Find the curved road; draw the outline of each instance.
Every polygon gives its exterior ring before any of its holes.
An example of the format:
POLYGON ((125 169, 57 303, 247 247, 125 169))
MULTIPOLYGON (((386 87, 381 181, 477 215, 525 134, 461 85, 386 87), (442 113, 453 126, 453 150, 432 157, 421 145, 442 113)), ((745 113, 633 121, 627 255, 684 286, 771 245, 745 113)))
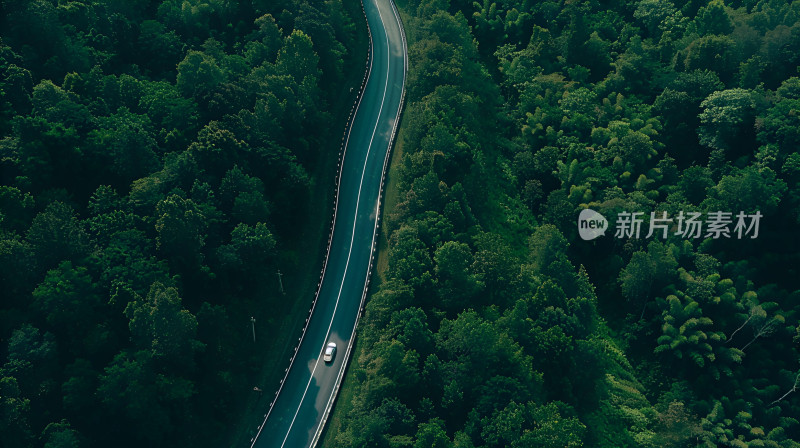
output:
POLYGON ((339 179, 333 229, 321 283, 310 320, 288 373, 250 448, 302 448, 316 445, 346 367, 368 279, 379 216, 379 196, 388 155, 401 109, 406 69, 406 47, 399 15, 391 0, 362 0, 371 35, 371 55, 369 73, 346 140, 339 179), (323 363, 322 353, 329 340, 339 346, 333 363, 323 363))

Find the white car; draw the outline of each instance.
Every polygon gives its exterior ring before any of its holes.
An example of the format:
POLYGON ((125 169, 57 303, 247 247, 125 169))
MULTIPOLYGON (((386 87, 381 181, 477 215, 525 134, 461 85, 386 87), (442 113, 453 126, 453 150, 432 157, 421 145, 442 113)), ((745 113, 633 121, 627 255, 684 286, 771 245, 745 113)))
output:
POLYGON ((332 342, 328 343, 325 349, 323 359, 326 362, 331 362, 333 359, 335 355, 337 346, 335 342, 332 342))

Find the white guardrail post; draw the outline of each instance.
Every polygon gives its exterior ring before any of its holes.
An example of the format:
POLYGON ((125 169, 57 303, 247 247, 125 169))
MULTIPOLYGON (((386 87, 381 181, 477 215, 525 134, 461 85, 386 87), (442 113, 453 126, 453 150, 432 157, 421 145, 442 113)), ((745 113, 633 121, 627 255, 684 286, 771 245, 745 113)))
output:
MULTIPOLYGON (((342 139, 337 166, 338 170, 335 180, 336 194, 333 206, 333 215, 328 240, 325 259, 318 283, 314 299, 300 337, 279 386, 261 425, 258 426, 258 432, 251 440, 251 448, 254 446, 282 390, 296 357, 305 335, 318 299, 330 255, 339 198, 339 191, 345 153, 349 134, 371 72, 371 65, 373 54, 372 35, 362 0, 362 12, 368 30, 369 40, 365 74, 353 105, 351 109, 342 139)), ((316 446, 326 425, 331 409, 339 390, 345 369, 348 364, 356 335, 356 329, 360 316, 363 311, 373 266, 376 244, 373 242, 365 287, 362 296, 355 327, 344 355, 343 364, 336 381, 333 397, 324 410, 322 421, 316 432, 311 444, 312 448, 316 446)), ((396 136, 400 115, 403 109, 405 94, 405 82, 402 88, 401 98, 397 118, 394 123, 383 167, 378 199, 378 206, 380 210, 388 164, 396 136)), ((404 52, 404 79, 408 69, 407 43, 402 21, 393 0, 389 0, 392 9, 400 28, 404 52)), ((373 240, 377 236, 380 223, 380 213, 377 214, 373 240)))
MULTIPOLYGON (((270 415, 287 379, 305 335, 319 296, 323 279, 328 263, 335 225, 339 195, 339 190, 347 139, 351 130, 354 118, 360 104, 371 70, 372 55, 373 51, 372 42, 372 35, 362 0, 361 6, 369 37, 369 44, 367 53, 365 74, 353 105, 351 109, 343 135, 337 165, 338 170, 335 179, 336 195, 333 206, 333 214, 324 263, 317 286, 316 292, 301 334, 292 356, 289 360, 289 365, 285 370, 285 374, 278 388, 261 425, 259 425, 257 433, 250 441, 253 448, 270 415)), ((330 409, 328 408, 325 412, 322 423, 316 433, 311 446, 315 446, 325 425, 330 409)), ((346 351, 343 366, 347 364, 352 344, 352 339, 346 351)), ((337 379, 336 391, 338 391, 341 375, 337 379)), ((405 37, 403 33, 404 49, 405 47, 405 37)), ((382 190, 383 180, 380 185, 382 190)), ((362 308, 364 299, 362 296, 362 308)))
MULTIPOLYGON (((403 77, 404 81, 402 87, 401 98, 397 113, 397 117, 394 121, 391 135, 389 141, 389 147, 386 153, 383 165, 378 198, 378 209, 373 236, 373 241, 365 286, 362 295, 358 313, 351 337, 344 355, 344 359, 334 387, 333 398, 328 403, 323 412, 322 422, 317 429, 311 444, 311 448, 315 448, 319 441, 326 425, 330 412, 337 397, 345 371, 349 361, 356 337, 356 330, 360 317, 363 312, 375 258, 375 253, 377 246, 377 237, 380 229, 381 207, 386 175, 395 141, 396 135, 404 105, 405 93, 405 78, 408 68, 408 57, 406 36, 400 15, 393 0, 389 0, 394 15, 399 26, 402 40, 404 58, 403 77)), ((370 32, 370 42, 372 42, 371 30, 370 32)), ((365 85, 366 81, 362 86, 362 93, 365 85)), ((364 10, 362 0, 362 11, 364 10)))

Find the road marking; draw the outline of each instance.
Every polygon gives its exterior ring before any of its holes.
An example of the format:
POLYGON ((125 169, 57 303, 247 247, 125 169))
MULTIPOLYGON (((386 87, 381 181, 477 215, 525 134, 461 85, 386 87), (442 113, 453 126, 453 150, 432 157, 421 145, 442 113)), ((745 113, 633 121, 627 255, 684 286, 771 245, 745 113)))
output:
MULTIPOLYGON (((333 313, 323 343, 323 347, 329 336, 333 321, 335 317, 344 283, 347 273, 354 243, 354 238, 358 214, 358 209, 367 163, 377 128, 380 123, 380 119, 389 83, 390 61, 389 40, 387 31, 380 10, 376 0, 376 5, 386 38, 387 62, 387 72, 381 104, 374 128, 372 134, 365 159, 359 186, 353 226, 347 260, 345 266, 333 313)), ((306 396, 311 383, 314 378, 314 374, 319 364, 319 358, 318 357, 315 365, 303 394, 300 402, 290 424, 281 446, 283 448, 290 434, 297 416, 306 396)))
MULTIPOLYGON (((377 202, 376 214, 373 226, 373 233, 371 247, 371 256, 369 262, 362 294, 361 302, 359 306, 359 313, 361 313, 367 293, 367 288, 369 284, 371 269, 374 264, 377 232, 380 216, 378 212, 380 208, 381 199, 381 195, 383 188, 384 177, 389 160, 389 150, 394 139, 398 125, 403 104, 404 90, 404 83, 407 67, 407 48, 402 23, 399 17, 393 0, 389 1, 401 38, 403 58, 403 82, 401 85, 401 97, 393 122, 392 130, 389 140, 389 147, 384 158, 377 202)), ((320 427, 324 425, 327 420, 327 416, 330 410, 330 406, 339 388, 347 360, 349 357, 359 317, 357 313, 356 320, 356 324, 351 333, 351 338, 337 376, 336 382, 329 396, 324 410, 322 419, 316 429, 314 438, 311 446, 315 447, 321 434, 320 427)))
POLYGON ((384 158, 378 195, 376 215, 374 220, 370 262, 369 262, 358 312, 356 316, 356 323, 353 327, 348 345, 333 388, 329 396, 320 422, 317 426, 314 437, 311 443, 311 447, 315 447, 321 435, 321 431, 327 420, 332 403, 341 384, 345 367, 352 348, 360 313, 362 312, 370 280, 370 275, 375 258, 376 240, 380 218, 379 212, 386 171, 389 161, 390 151, 398 126, 405 93, 404 82, 408 68, 406 38, 403 30, 403 26, 398 14, 394 1, 389 1, 396 22, 401 39, 401 52, 403 56, 403 81, 401 85, 401 96, 395 116, 392 121, 393 125, 388 147, 384 158))
MULTIPOLYGON (((326 255, 317 288, 315 297, 309 310, 309 316, 306 320, 304 329, 299 339, 301 344, 307 330, 310 318, 315 308, 321 289, 322 280, 324 279, 328 262, 330 258, 332 242, 336 228, 336 219, 338 212, 338 206, 341 184, 340 180, 343 172, 343 167, 342 163, 346 155, 347 149, 355 118, 362 102, 366 89, 366 85, 371 75, 373 66, 373 45, 370 43, 367 71, 362 85, 362 89, 358 97, 358 102, 355 107, 351 112, 347 127, 346 139, 344 139, 344 147, 337 166, 339 170, 336 177, 336 197, 334 203, 334 214, 332 218, 331 231, 328 240, 326 255)), ((276 402, 283 388, 284 381, 288 378, 288 373, 294 363, 296 355, 290 358, 289 367, 284 370, 286 374, 281 382, 280 387, 275 392, 275 397, 270 405, 270 408, 255 436, 251 441, 251 448, 254 448, 257 441, 276 402)), ((367 21, 367 29, 371 41, 372 35, 368 22, 367 21)), ((362 0, 362 10, 367 20, 366 14, 362 0)), ((407 53, 405 59, 404 70, 407 66, 407 53)), ((405 37, 403 34, 403 40, 405 44, 405 37)))

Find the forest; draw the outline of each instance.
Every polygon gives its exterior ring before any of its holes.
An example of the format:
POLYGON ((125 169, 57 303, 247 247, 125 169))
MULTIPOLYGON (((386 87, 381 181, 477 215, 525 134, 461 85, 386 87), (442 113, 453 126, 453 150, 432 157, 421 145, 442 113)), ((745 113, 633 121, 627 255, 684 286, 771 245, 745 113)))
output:
POLYGON ((800 439, 800 327, 798 323, 800 190, 800 3, 777 0, 669 1, 398 0, 409 42, 407 100, 392 169, 397 199, 384 210, 388 261, 366 307, 353 360, 326 441, 333 447, 738 447, 799 447, 800 439), (669 214, 726 212, 762 215, 758 238, 683 238, 672 231, 664 238, 614 238, 612 233, 589 242, 578 238, 577 217, 587 207, 609 217, 625 212, 669 214))
POLYGON ((4 448, 35 447, 232 446, 257 384, 266 351, 255 349, 251 335, 251 315, 260 340, 283 331, 280 322, 292 318, 286 299, 279 294, 276 269, 309 271, 316 280, 318 251, 304 252, 306 245, 323 246, 343 119, 338 117, 354 100, 340 96, 341 84, 352 76, 363 78, 363 55, 353 51, 365 39, 356 24, 363 18, 359 4, 298 0, 206 1, 196 0, 0 0, 0 443, 4 448))
MULTIPOLYGON (((409 44, 406 102, 398 139, 383 229, 388 256, 358 327, 358 344, 324 445, 335 447, 491 448, 554 447, 800 447, 800 272, 800 1, 398 0, 409 44), (579 238, 575 219, 588 207, 610 218, 621 212, 761 213, 758 239, 668 238, 579 238)), ((353 101, 342 96, 346 80, 363 78, 362 43, 366 35, 358 1, 256 0, 0 0, 0 435, 3 447, 233 446, 264 365, 251 340, 251 315, 261 339, 290 338, 279 322, 291 320, 293 307, 278 292, 276 269, 317 271, 316 254, 324 242, 329 204, 344 118, 353 101), (317 227, 301 224, 316 216, 317 227)))

